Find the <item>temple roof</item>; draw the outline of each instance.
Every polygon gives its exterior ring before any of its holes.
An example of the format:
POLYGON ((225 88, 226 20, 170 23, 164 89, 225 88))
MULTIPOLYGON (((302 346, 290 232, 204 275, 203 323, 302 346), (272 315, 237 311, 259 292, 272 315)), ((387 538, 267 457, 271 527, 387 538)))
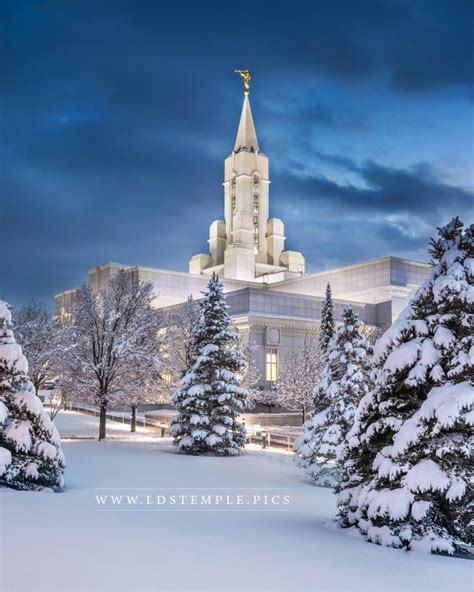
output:
POLYGON ((245 95, 239 126, 234 149, 234 153, 243 150, 249 150, 259 152, 259 147, 255 128, 248 95, 245 95))

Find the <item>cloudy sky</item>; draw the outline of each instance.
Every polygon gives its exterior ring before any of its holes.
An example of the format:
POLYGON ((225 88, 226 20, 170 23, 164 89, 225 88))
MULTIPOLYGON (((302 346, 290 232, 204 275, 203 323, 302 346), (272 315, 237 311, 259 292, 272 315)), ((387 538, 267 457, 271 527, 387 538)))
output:
POLYGON ((261 149, 271 158, 271 215, 285 220, 288 248, 304 252, 309 272, 390 254, 427 261, 427 242, 435 227, 458 215, 472 223, 473 205, 473 3, 459 0, 425 1, 328 0, 307 2, 165 2, 138 0, 13 0, 2 3, 0 49, 3 59, 0 83, 0 201, 2 245, 0 296, 17 305, 33 299, 51 302, 54 293, 82 283, 90 266, 108 261, 185 270, 190 256, 205 249, 209 222, 223 216, 223 161, 233 147, 242 101, 242 84, 234 68, 249 68, 252 72, 251 101, 261 149))

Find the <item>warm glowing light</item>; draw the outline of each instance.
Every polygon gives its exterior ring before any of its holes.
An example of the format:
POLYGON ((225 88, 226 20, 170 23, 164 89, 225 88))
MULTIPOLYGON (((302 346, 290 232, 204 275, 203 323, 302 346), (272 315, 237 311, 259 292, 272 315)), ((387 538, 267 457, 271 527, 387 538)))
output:
POLYGON ((278 375, 278 348, 268 348, 266 351, 266 378, 267 382, 276 382, 278 375))

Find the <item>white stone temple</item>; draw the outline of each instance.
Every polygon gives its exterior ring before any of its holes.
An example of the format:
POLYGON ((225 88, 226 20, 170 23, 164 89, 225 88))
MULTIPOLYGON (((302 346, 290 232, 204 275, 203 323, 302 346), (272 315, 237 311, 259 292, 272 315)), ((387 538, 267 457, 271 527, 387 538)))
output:
POLYGON ((209 254, 198 254, 191 258, 189 265, 189 273, 210 275, 214 272, 222 278, 267 283, 278 282, 304 275, 305 261, 301 253, 284 250, 285 239, 283 222, 277 218, 269 218, 269 159, 260 150, 248 96, 246 92, 234 148, 224 162, 224 220, 216 220, 210 225, 209 240, 209 254))
MULTIPOLYGON (((307 334, 318 334, 322 304, 326 287, 329 282, 333 295, 336 320, 340 318, 343 305, 350 304, 369 327, 387 327, 392 323, 429 272, 429 264, 388 256, 360 263, 306 275, 304 256, 298 252, 285 250, 284 224, 280 219, 270 217, 270 189, 269 158, 260 151, 248 94, 250 74, 246 70, 243 74, 245 82, 244 100, 234 148, 224 163, 224 219, 217 219, 209 225, 209 253, 193 255, 189 263, 189 273, 114 263, 98 265, 89 271, 88 283, 95 290, 105 289, 111 277, 124 268, 142 281, 151 282, 155 288, 155 307, 162 308, 180 306, 190 295, 199 299, 214 271, 223 281, 234 323, 244 341, 258 345, 256 357, 262 376, 262 383, 271 383, 276 379, 281 361, 288 352, 301 346, 307 334)), ((59 312, 73 305, 77 288, 56 295, 56 307, 59 312)))

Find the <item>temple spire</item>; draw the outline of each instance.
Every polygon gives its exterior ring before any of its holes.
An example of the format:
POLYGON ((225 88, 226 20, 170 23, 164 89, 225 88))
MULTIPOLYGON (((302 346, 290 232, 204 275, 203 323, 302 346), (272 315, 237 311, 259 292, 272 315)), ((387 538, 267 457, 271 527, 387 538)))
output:
POLYGON ((243 106, 238 130, 234 150, 234 152, 238 152, 241 150, 245 150, 259 152, 259 147, 254 123, 249 100, 248 95, 245 93, 243 106))
POLYGON ((234 152, 238 152, 241 150, 246 150, 254 152, 259 152, 259 147, 248 96, 249 94, 251 74, 249 70, 234 70, 243 78, 244 84, 244 102, 237 135, 234 150, 234 152))

